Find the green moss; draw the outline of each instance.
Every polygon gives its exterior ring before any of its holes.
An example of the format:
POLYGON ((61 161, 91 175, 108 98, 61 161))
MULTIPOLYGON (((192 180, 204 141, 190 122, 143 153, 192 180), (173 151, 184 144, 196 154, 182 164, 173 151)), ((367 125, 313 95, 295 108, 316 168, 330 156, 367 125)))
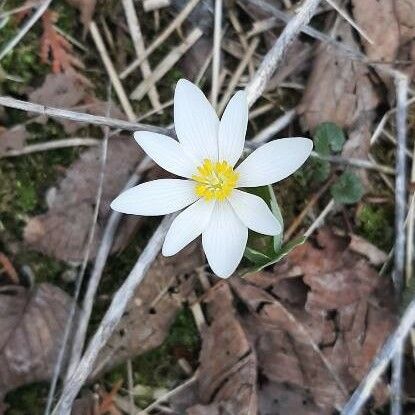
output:
POLYGON ((380 248, 388 251, 391 247, 393 242, 393 210, 391 206, 383 206, 366 204, 358 213, 358 233, 364 237, 369 241, 380 248))
POLYGON ((38 383, 22 387, 10 393, 6 397, 6 404, 10 405, 6 413, 8 415, 43 415, 45 406, 45 401, 48 391, 48 385, 43 383, 38 383))

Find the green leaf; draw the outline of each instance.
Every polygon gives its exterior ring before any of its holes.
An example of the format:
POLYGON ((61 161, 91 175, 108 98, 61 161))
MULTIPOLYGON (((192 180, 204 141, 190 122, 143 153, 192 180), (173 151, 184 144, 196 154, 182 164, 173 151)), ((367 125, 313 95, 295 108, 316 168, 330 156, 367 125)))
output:
POLYGON ((330 163, 326 160, 316 159, 312 159, 312 166, 313 170, 312 179, 318 182, 322 182, 326 180, 329 177, 331 168, 330 163))
POLYGON ((257 272, 265 268, 278 262, 291 252, 294 248, 304 243, 308 239, 304 236, 301 236, 290 241, 283 245, 278 252, 275 253, 272 257, 268 257, 260 252, 253 250, 247 247, 245 251, 245 256, 250 260, 249 256, 256 260, 251 262, 255 263, 254 267, 250 268, 248 272, 257 272), (251 252, 247 255, 247 249, 251 252), (262 262, 259 261, 262 259, 262 262))
POLYGON ((281 248, 283 237, 283 233, 284 225, 282 215, 272 186, 268 185, 254 188, 243 189, 248 192, 256 195, 262 198, 267 204, 276 218, 280 222, 282 229, 281 233, 272 237, 272 236, 261 235, 250 232, 250 237, 248 243, 249 247, 257 252, 261 252, 265 255, 269 255, 271 256, 281 248))
POLYGON ((328 156, 332 152, 339 152, 342 150, 345 140, 345 136, 342 129, 334 123, 330 122, 323 122, 316 127, 314 134, 315 151, 320 155, 324 156, 328 156))
POLYGON ((364 189, 360 179, 356 174, 350 171, 344 171, 342 175, 338 179, 332 186, 330 190, 333 198, 337 203, 346 204, 352 204, 358 202, 362 197, 364 193, 364 189))
POLYGON ((265 263, 269 261, 270 259, 268 256, 261 252, 253 248, 246 246, 244 253, 244 256, 251 262, 257 265, 260 265, 265 263))
POLYGON ((274 252, 278 252, 278 251, 281 247, 283 240, 284 227, 284 223, 282 215, 276 198, 275 193, 271 185, 268 185, 268 188, 270 196, 270 204, 271 210, 281 225, 281 230, 280 234, 274 236, 273 239, 273 244, 274 252))

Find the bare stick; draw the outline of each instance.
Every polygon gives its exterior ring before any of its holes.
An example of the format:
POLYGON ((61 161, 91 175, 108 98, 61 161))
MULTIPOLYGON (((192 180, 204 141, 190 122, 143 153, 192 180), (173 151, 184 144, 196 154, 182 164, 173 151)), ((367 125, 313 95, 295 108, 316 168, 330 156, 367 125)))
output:
MULTIPOLYGON (((107 155, 109 132, 109 128, 107 127, 105 132, 105 136, 102 145, 102 149, 100 173, 98 186, 95 203, 95 207, 93 215, 92 222, 88 238, 84 256, 81 267, 77 276, 76 284, 69 315, 65 327, 62 343, 54 369, 49 391, 47 403, 45 411, 45 415, 49 415, 52 407, 55 392, 57 384, 62 368, 69 341, 69 337, 73 326, 73 322, 77 307, 77 303, 86 269, 89 259, 95 232, 102 196, 105 173, 105 167, 107 159, 107 155)), ((110 105, 108 105, 108 113, 109 111, 110 105)))
POLYGON ((348 158, 340 156, 322 156, 317 153, 313 151, 310 156, 317 158, 321 160, 325 160, 337 164, 341 164, 365 169, 374 170, 390 175, 395 175, 395 170, 390 167, 385 165, 379 164, 373 161, 355 158, 348 158))
POLYGON ((186 5, 164 30, 146 50, 145 53, 138 58, 134 61, 125 69, 120 73, 119 78, 122 80, 126 78, 129 75, 147 58, 168 38, 173 31, 181 25, 194 8, 199 2, 201 0, 190 0, 186 5))
POLYGON ((373 41, 363 29, 359 27, 347 13, 332 0, 325 0, 330 6, 338 12, 340 16, 344 18, 364 39, 368 42, 373 45, 374 43, 373 41))
MULTIPOLYGON (((135 10, 133 0, 122 0, 122 2, 130 32, 133 43, 137 57, 142 56, 145 52, 145 48, 144 41, 138 18, 135 10)), ((161 106, 158 93, 155 84, 149 88, 148 94, 152 105, 155 109, 159 111, 161 110, 161 106)), ((140 66, 143 78, 145 79, 151 76, 152 72, 148 61, 149 60, 145 59, 141 62, 140 66)))
MULTIPOLYGON (((351 59, 360 60, 366 60, 365 55, 358 50, 351 48, 347 45, 338 41, 333 37, 331 37, 324 33, 317 30, 306 24, 299 30, 311 37, 333 46, 335 47, 328 50, 329 52, 338 53, 343 55, 351 59)), ((247 0, 252 4, 259 7, 265 11, 273 15, 278 19, 286 23, 290 22, 293 18, 290 14, 282 11, 269 2, 262 0, 247 0)), ((239 4, 243 5, 242 1, 239 0, 239 4)))
POLYGON ((259 43, 259 38, 254 38, 251 42, 246 53, 244 57, 240 62, 233 75, 228 85, 218 106, 218 114, 221 115, 224 110, 226 105, 235 89, 237 84, 251 59, 251 58, 255 51, 259 43))
POLYGON ((183 383, 159 398, 143 410, 139 411, 137 415, 147 415, 149 411, 153 410, 159 404, 167 401, 172 397, 184 389, 185 389, 196 381, 196 375, 194 375, 194 376, 190 378, 183 383))
POLYGON ((393 333, 387 340, 379 352, 374 359, 370 368, 367 374, 342 410, 340 415, 358 415, 366 402, 369 398, 373 389, 376 385, 377 382, 386 369, 390 361, 395 354, 397 349, 400 347, 415 323, 415 299, 413 299, 402 316, 398 326, 393 333))
POLYGON ((133 131, 142 130, 155 132, 164 134, 171 135, 171 131, 165 128, 155 126, 147 124, 143 124, 102 116, 98 116, 69 110, 46 106, 26 101, 15 99, 11 97, 0 96, 0 105, 25 111, 57 118, 69 119, 74 121, 103 126, 107 126, 113 128, 118 128, 122 130, 133 131))
POLYGON ((273 122, 258 133, 255 137, 250 140, 249 145, 253 147, 256 147, 262 144, 268 140, 273 136, 283 129, 287 127, 295 118, 297 113, 295 108, 285 112, 282 116, 278 118, 273 122))
POLYGON ((310 226, 304 234, 305 237, 309 237, 316 229, 320 227, 326 217, 335 206, 335 202, 332 198, 320 214, 316 219, 310 226))
POLYGON ((275 43, 271 50, 267 53, 258 70, 246 89, 248 97, 248 102, 250 106, 258 99, 270 79, 275 72, 277 68, 281 63, 284 55, 289 45, 295 38, 304 26, 309 22, 320 2, 320 0, 305 0, 295 16, 290 21, 275 43))
POLYGON ((7 43, 0 52, 0 60, 2 60, 20 41, 28 32, 32 27, 45 12, 49 6, 52 0, 44 0, 42 4, 38 7, 36 11, 25 23, 16 36, 7 43))
MULTIPOLYGON (((95 295, 101 279, 105 265, 111 249, 115 235, 122 217, 120 212, 112 211, 104 229, 103 236, 97 252, 92 272, 88 282, 88 286, 83 300, 83 304, 75 334, 66 377, 66 382, 68 380, 79 363, 82 352, 84 347, 87 330, 93 306, 95 295)), ((137 184, 141 177, 142 172, 152 165, 152 161, 146 156, 141 162, 135 172, 130 178, 124 188, 125 190, 137 184)))
POLYGON ((100 33, 96 24, 92 21, 89 27, 91 35, 98 50, 100 54, 105 67, 110 78, 112 84, 125 113, 130 121, 133 121, 137 118, 133 110, 115 69, 111 60, 100 33))
POLYGON ((213 48, 212 76, 211 97, 211 102, 213 107, 216 108, 219 91, 219 84, 220 62, 220 58, 221 46, 220 44, 222 32, 222 11, 223 5, 222 0, 215 0, 214 21, 213 48))
POLYGON ((0 155, 0 159, 2 158, 15 157, 23 155, 31 154, 31 153, 47 151, 64 148, 70 147, 81 146, 93 146, 101 144, 101 140, 90 138, 71 138, 69 139, 62 139, 54 141, 36 144, 25 146, 24 148, 16 150, 10 150, 0 155))
POLYGON ((185 52, 201 37, 203 33, 200 28, 196 27, 190 33, 182 43, 171 50, 158 65, 154 69, 152 74, 148 78, 143 80, 130 95, 131 98, 139 100, 147 93, 149 89, 169 71, 185 52))
POLYGON ((70 415, 72 404, 80 389, 87 379, 93 368, 97 357, 102 348, 110 338, 116 326, 119 322, 129 302, 132 298, 136 288, 142 280, 158 254, 160 250, 165 236, 175 216, 176 215, 169 215, 164 218, 151 238, 125 281, 115 294, 110 306, 105 314, 101 323, 91 340, 79 364, 64 388, 61 398, 58 403, 53 412, 54 415, 70 415))
MULTIPOLYGON (((407 130, 406 126, 407 112, 408 78, 404 75, 397 75, 395 79, 397 100, 396 122, 397 132, 396 167, 395 192, 395 247, 393 281, 395 286, 396 296, 398 300, 400 300, 404 284, 405 246, 406 238, 405 227, 406 205, 406 138, 407 130)), ((403 356, 404 338, 397 349, 392 364, 391 399, 391 415, 401 415, 402 411, 402 398, 403 356)))

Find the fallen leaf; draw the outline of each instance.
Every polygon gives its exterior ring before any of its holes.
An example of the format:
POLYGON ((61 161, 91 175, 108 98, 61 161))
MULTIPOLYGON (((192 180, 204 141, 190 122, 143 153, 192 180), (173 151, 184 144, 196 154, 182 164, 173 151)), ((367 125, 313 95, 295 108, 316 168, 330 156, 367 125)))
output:
MULTIPOLYGON (((24 231, 25 242, 33 249, 60 260, 78 263, 82 260, 92 222, 101 167, 101 158, 102 150, 99 146, 84 151, 81 156, 66 172, 65 177, 61 180, 56 189, 49 190, 48 195, 54 194, 54 197, 49 197, 49 210, 45 213, 34 217, 29 220, 24 231)), ((95 256, 107 219, 111 212, 110 203, 120 192, 125 185, 143 154, 136 144, 132 139, 120 136, 109 139, 107 160, 105 168, 105 176, 98 220, 91 251, 91 259, 95 256)), ((141 222, 139 217, 129 215, 124 217, 117 236, 114 242, 113 251, 120 250, 141 222)))
POLYGON ((75 400, 72 408, 71 415, 100 415, 99 410, 98 396, 89 391, 85 392, 87 393, 83 393, 83 396, 75 400))
MULTIPOLYGON (((53 74, 48 74, 41 86, 29 94, 30 101, 43 105, 66 109, 73 109, 95 115, 106 116, 108 112, 110 117, 125 119, 125 115, 121 112, 115 104, 111 103, 109 112, 108 110, 108 103, 101 101, 94 96, 92 89, 92 85, 88 79, 73 71, 66 71, 65 73, 53 74)), ((67 134, 73 134, 79 129, 83 127, 82 123, 68 120, 61 118, 55 120, 62 125, 67 134)), ((47 117, 44 117, 43 122, 46 122, 47 117)))
POLYGON ((85 32, 88 28, 93 16, 95 10, 96 4, 96 0, 65 0, 71 5, 76 8, 80 11, 81 17, 80 19, 84 27, 85 32))
MULTIPOLYGON (((352 12, 357 24, 368 34, 373 43, 369 43, 366 39, 361 39, 367 56, 370 61, 390 63, 391 65, 407 71, 409 75, 413 74, 415 68, 411 56, 415 50, 415 4, 410 0, 352 0, 352 12), (397 59, 399 61, 410 61, 403 64, 396 63, 397 59)), ((379 74, 387 83, 391 82, 390 75, 386 74, 381 70, 375 67, 379 74)))
MULTIPOLYGON (((207 315, 208 325, 202 335, 202 346, 199 366, 186 413, 191 415, 224 414, 236 415, 253 413, 262 415, 284 413, 303 415, 331 414, 340 408, 363 377, 369 365, 395 324, 393 305, 386 301, 386 283, 368 263, 366 259, 351 251, 346 238, 336 236, 326 229, 321 229, 315 243, 308 242, 292 251, 284 262, 278 264, 272 272, 259 272, 246 275, 244 279, 232 279, 220 282, 210 289, 201 300, 207 315)), ((386 402, 388 394, 387 386, 380 381, 375 391, 375 404, 380 405, 386 402)), ((183 410, 184 399, 179 394, 171 403, 175 410, 183 410)))
POLYGON ((102 351, 97 361, 106 363, 105 370, 115 366, 128 359, 143 353, 160 345, 167 335, 168 331, 183 303, 193 288, 194 280, 191 275, 198 266, 203 264, 200 248, 197 244, 192 244, 176 256, 167 258, 160 255, 150 269, 142 283, 138 287, 121 320, 115 332, 102 351))
POLYGON ((201 403, 186 410, 189 415, 231 414, 256 415, 258 406, 256 389, 257 377, 257 364, 255 355, 252 351, 248 338, 239 320, 233 304, 233 298, 228 284, 220 283, 211 289, 204 301, 207 307, 208 319, 212 319, 211 323, 202 336, 203 343, 200 358, 200 366, 198 370, 198 396, 201 403))
MULTIPOLYGON (((331 121, 343 128, 351 129, 358 120, 366 117, 368 113, 374 110, 379 103, 379 99, 369 77, 369 70, 366 65, 342 56, 333 50, 333 46, 327 45, 321 45, 314 62, 312 71, 310 76, 298 111, 302 116, 301 120, 306 130, 312 130, 321 123, 331 121)), ((355 48, 359 47, 352 35, 351 29, 348 23, 340 23, 336 33, 346 45, 355 48)))
POLYGON ((42 16, 43 33, 40 40, 41 46, 40 55, 42 63, 49 63, 49 55, 52 60, 52 71, 56 74, 70 70, 74 70, 83 68, 83 64, 73 53, 72 44, 56 31, 54 25, 58 19, 58 14, 47 9, 42 16))
POLYGON ((21 125, 7 129, 0 129, 0 156, 5 154, 11 150, 21 150, 24 146, 28 137, 27 131, 25 127, 21 125))
POLYGON ((2 269, 8 276, 11 284, 19 284, 19 278, 17 273, 12 263, 9 259, 4 253, 0 252, 0 270, 2 269))
POLYGON ((1 287, 0 295, 0 397, 5 395, 9 391, 26 384, 50 379, 60 349, 61 343, 71 304, 71 298, 62 290, 50 284, 43 283, 30 290, 20 286, 1 287))

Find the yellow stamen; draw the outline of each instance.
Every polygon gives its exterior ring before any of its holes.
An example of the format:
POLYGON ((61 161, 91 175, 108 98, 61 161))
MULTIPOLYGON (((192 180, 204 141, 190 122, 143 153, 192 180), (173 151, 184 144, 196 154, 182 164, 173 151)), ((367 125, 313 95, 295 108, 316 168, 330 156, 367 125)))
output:
POLYGON ((226 161, 215 162, 205 158, 202 165, 197 168, 197 173, 191 177, 197 182, 195 189, 196 194, 208 201, 211 200, 223 200, 229 196, 232 191, 236 186, 238 178, 238 174, 233 169, 226 161))

